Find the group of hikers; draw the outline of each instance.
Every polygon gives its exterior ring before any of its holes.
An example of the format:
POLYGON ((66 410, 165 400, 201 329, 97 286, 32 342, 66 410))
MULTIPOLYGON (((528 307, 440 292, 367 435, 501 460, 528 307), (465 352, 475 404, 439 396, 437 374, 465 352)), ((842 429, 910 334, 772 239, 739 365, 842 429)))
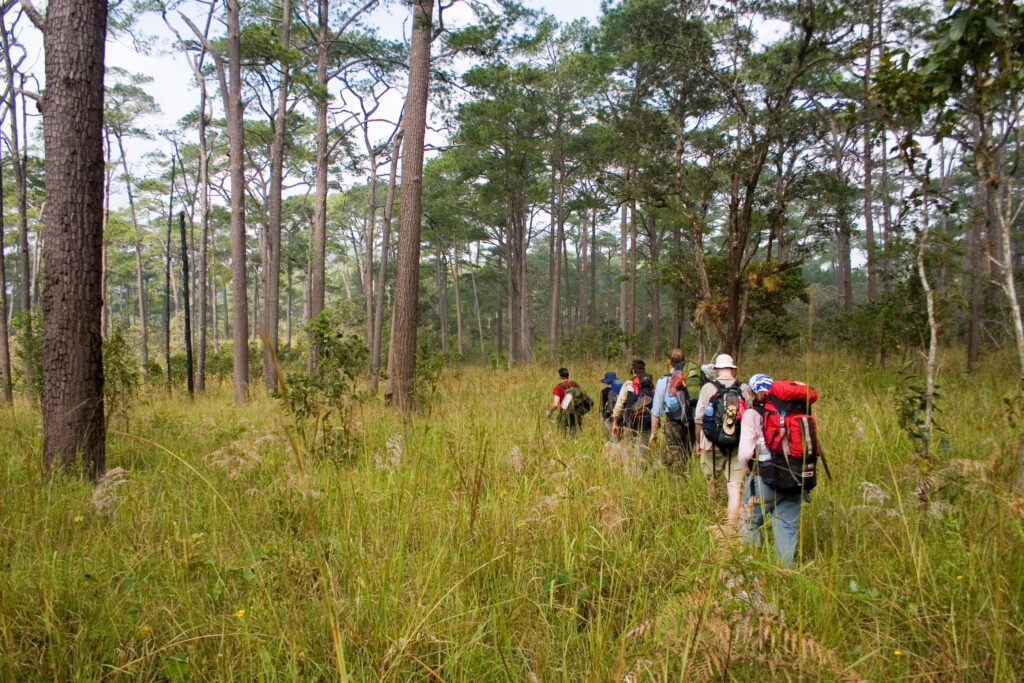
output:
MULTIPOLYGON (((756 373, 745 384, 737 378, 737 366, 729 354, 718 355, 713 363, 701 366, 686 359, 681 348, 669 352, 665 374, 655 380, 641 359, 633 360, 630 379, 619 378, 613 370, 605 373, 599 404, 606 433, 611 440, 633 445, 644 454, 655 442, 659 429, 664 433, 663 464, 677 471, 685 471, 692 456, 696 456, 713 497, 717 482, 724 481, 727 493, 725 532, 729 537, 739 535, 752 545, 760 545, 762 529, 770 516, 776 556, 786 567, 792 563, 797 544, 800 510, 815 485, 818 459, 825 465, 811 408, 818 394, 806 384, 790 380, 774 380, 766 374, 756 373)), ((575 435, 595 403, 570 376, 566 368, 558 369, 559 380, 546 413, 565 433, 575 435)))

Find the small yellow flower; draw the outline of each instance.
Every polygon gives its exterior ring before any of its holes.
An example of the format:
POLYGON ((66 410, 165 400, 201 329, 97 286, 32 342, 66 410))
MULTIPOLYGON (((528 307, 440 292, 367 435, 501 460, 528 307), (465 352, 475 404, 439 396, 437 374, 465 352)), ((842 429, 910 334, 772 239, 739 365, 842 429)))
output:
POLYGON ((140 630, 142 635, 144 636, 148 635, 151 631, 151 628, 147 625, 143 625, 140 630))
POLYGON ((246 611, 245 609, 239 609, 239 610, 235 612, 235 616, 239 618, 243 617, 245 615, 246 611))
POLYGON ((516 528, 521 528, 526 525, 526 522, 525 521, 521 521, 516 524, 516 528))
POLYGON ((220 651, 217 655, 218 658, 222 658, 223 657, 223 653, 221 652, 220 651))
POLYGON ((900 656, 903 654, 901 650, 894 650, 894 655, 899 656, 900 656))
POLYGON ((963 579, 963 575, 958 575, 956 578, 957 581, 959 581, 963 579))
POLYGON ((85 519, 82 515, 78 515, 74 517, 74 522, 77 523, 81 522, 85 519))

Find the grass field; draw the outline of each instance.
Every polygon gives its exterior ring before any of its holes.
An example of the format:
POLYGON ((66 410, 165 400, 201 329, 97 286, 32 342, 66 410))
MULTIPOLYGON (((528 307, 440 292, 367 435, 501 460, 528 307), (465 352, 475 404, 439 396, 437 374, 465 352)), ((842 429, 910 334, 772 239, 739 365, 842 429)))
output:
MULTIPOLYGON (((778 568, 769 555, 726 546, 707 528, 721 521, 725 496, 711 500, 696 468, 681 477, 633 458, 612 457, 595 416, 576 440, 561 438, 542 416, 557 376, 547 368, 453 370, 441 383, 448 398, 404 419, 375 399, 354 405, 352 417, 359 438, 352 458, 312 457, 287 438, 289 419, 269 397, 235 408, 228 387, 194 401, 153 389, 110 425, 108 469, 125 468, 98 491, 78 478, 42 471, 40 414, 24 402, 3 416, 0 438, 0 680, 383 680, 387 681, 898 680, 1024 680, 1024 500, 1009 490, 1007 472, 1016 440, 1001 397, 1013 388, 1013 373, 995 363, 968 379, 950 355, 938 381, 951 389, 939 416, 950 446, 935 456, 928 507, 920 505, 912 445, 898 428, 894 371, 868 367, 851 357, 820 355, 788 366, 778 360, 740 368, 811 381, 824 395, 816 408, 834 480, 824 480, 803 513, 800 549, 792 571, 778 568)), ((573 367, 574 377, 596 398, 604 366, 573 367)))

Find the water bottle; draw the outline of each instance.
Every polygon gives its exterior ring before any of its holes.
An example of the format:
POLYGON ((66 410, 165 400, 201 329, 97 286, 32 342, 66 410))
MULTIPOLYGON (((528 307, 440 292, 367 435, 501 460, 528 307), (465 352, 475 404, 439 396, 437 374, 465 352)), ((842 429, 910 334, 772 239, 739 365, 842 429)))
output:
POLYGON ((756 440, 757 454, 757 458, 759 462, 768 462, 771 458, 771 454, 767 446, 763 436, 761 436, 756 440))

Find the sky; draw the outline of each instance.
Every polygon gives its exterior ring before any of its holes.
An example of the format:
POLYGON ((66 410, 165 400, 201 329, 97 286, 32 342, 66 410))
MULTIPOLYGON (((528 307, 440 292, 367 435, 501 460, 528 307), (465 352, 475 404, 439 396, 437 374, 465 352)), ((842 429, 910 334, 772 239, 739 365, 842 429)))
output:
MULTIPOLYGON (((151 38, 148 52, 139 53, 128 35, 108 40, 106 47, 106 62, 108 66, 121 67, 130 73, 148 75, 153 81, 146 87, 159 106, 161 113, 146 118, 141 123, 155 135, 153 140, 128 140, 126 152, 133 175, 145 174, 146 155, 158 150, 168 153, 171 145, 160 136, 160 132, 176 130, 179 120, 195 109, 198 103, 198 95, 189 66, 183 57, 173 34, 168 30, 159 16, 147 15, 140 21, 137 34, 151 38)), ((595 22, 600 15, 600 0, 521 0, 525 6, 552 14, 561 22, 569 22, 582 17, 595 22)), ((369 23, 377 27, 386 38, 399 39, 406 35, 409 15, 402 3, 383 3, 370 14, 369 23)), ((42 35, 23 17, 18 26, 18 38, 29 54, 23 66, 43 80, 42 35)), ((456 25, 470 14, 458 4, 445 13, 446 24, 456 25)), ((383 117, 395 120, 401 106, 401 98, 395 98, 382 107, 383 117)), ((37 116, 30 124, 33 143, 38 149, 42 147, 41 118, 37 116)), ((118 197, 116 193, 112 200, 115 206, 126 202, 126 197, 118 197)), ((185 36, 189 30, 181 21, 175 21, 179 29, 185 36)), ((33 106, 29 111, 36 114, 33 106)))
MULTIPOLYGON (((179 120, 197 107, 198 94, 190 69, 160 18, 156 16, 148 16, 140 24, 141 33, 156 37, 148 54, 139 54, 127 36, 107 42, 107 64, 149 76, 154 80, 147 88, 159 104, 161 113, 145 120, 146 127, 155 132, 174 130, 179 120)), ((562 23, 585 17, 594 22, 600 14, 600 0, 522 0, 525 6, 552 14, 562 23)), ((387 3, 370 14, 370 23, 378 27, 384 36, 399 39, 407 33, 408 13, 400 3, 387 3)), ((144 155, 158 148, 169 150, 169 145, 161 138, 150 141, 132 141, 127 151, 134 174, 142 170, 144 155)), ((401 98, 396 98, 383 108, 383 117, 395 120, 401 105, 401 98)), ((446 13, 446 22, 455 23, 468 14, 457 5, 446 13)), ((24 31, 26 44, 34 30, 27 27, 24 31)), ((176 22, 180 30, 188 31, 180 22, 176 22)))

